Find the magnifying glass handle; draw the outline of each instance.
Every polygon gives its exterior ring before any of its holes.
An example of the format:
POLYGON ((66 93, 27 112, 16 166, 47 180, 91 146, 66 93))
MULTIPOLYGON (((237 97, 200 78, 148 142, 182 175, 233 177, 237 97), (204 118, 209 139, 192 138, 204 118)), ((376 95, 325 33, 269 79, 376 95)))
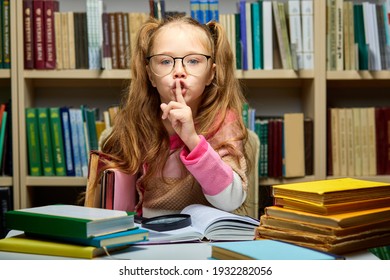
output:
POLYGON ((142 223, 145 219, 143 217, 136 215, 134 217, 134 222, 139 224, 143 224, 142 223))

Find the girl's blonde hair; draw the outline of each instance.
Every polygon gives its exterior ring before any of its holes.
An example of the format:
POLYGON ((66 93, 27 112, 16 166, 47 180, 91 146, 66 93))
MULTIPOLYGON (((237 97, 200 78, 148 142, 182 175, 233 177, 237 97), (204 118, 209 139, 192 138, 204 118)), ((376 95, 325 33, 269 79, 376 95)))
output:
MULTIPOLYGON (((155 44, 156 35, 160 29, 173 23, 178 23, 182 26, 189 25, 203 31, 206 35, 210 42, 204 42, 211 47, 212 60, 216 65, 216 72, 212 83, 206 87, 197 115, 194 120, 198 134, 204 135, 206 139, 214 134, 220 127, 228 112, 232 112, 238 116, 239 127, 242 133, 238 133, 239 139, 245 142, 247 138, 247 131, 241 119, 242 104, 245 100, 238 81, 235 77, 234 57, 222 26, 216 22, 210 22, 204 25, 189 17, 172 17, 161 21, 151 18, 141 27, 138 33, 131 59, 131 80, 127 94, 116 117, 112 132, 102 146, 102 151, 109 154, 114 160, 113 166, 133 174, 138 172, 146 164, 147 172, 142 178, 143 182, 147 183, 151 176, 162 170, 170 154, 170 145, 169 136, 161 121, 160 98, 155 87, 150 83, 146 68, 147 63, 146 59, 155 44)), ((217 150, 221 148, 227 148, 232 155, 238 158, 242 154, 227 143, 213 148, 217 150)))

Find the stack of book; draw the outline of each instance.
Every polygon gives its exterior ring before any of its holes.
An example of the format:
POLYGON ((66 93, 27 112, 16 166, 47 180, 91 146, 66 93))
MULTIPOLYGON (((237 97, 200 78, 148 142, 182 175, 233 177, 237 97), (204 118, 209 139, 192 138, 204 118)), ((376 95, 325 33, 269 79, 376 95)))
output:
POLYGON ((359 250, 383 246, 390 244, 390 184, 349 178, 334 179, 272 186, 272 192, 274 199, 274 205, 265 208, 265 213, 261 218, 260 225, 256 230, 255 239, 271 239, 284 241, 307 247, 338 254, 343 254, 359 250))
POLYGON ((0 240, 0 251, 6 251, 24 253, 49 255, 80 258, 93 258, 97 256, 106 254, 126 248, 130 245, 139 242, 144 241, 148 239, 148 230, 137 228, 134 222, 134 213, 130 212, 78 206, 74 205, 50 205, 10 211, 6 212, 6 224, 9 229, 20 231, 22 233, 0 240))

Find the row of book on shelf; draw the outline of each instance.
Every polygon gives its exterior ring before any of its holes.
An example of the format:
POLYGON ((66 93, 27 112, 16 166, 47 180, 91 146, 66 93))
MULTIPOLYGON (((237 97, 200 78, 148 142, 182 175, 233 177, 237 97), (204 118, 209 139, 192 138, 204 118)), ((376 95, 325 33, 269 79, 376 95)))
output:
POLYGON ((336 176, 367 176, 386 175, 390 174, 390 167, 389 154, 390 140, 388 136, 388 124, 390 120, 390 108, 384 107, 354 107, 352 108, 329 108, 328 113, 328 143, 328 174, 336 176))
POLYGON ((11 37, 10 28, 10 1, 8 0, 1 0, 0 3, 0 69, 9 69, 11 64, 11 52, 10 35, 11 37))
POLYGON ((53 0, 44 1, 40 0, 24 0, 23 4, 24 28, 24 61, 25 69, 124 69, 129 68, 129 55, 132 46, 130 42, 134 40, 138 28, 148 17, 148 13, 112 12, 104 12, 103 1, 86 0, 86 12, 60 12, 59 1, 53 0))
POLYGON ((287 178, 302 177, 309 175, 313 175, 313 120, 310 118, 305 118, 303 113, 286 113, 282 116, 255 116, 256 110, 245 104, 243 111, 244 122, 248 128, 254 131, 260 139, 259 174, 260 177, 264 177, 279 178, 283 177, 287 178))
MULTIPOLYGON (((134 12, 106 12, 103 1, 99 0, 86 0, 86 12, 60 12, 59 1, 55 0, 23 0, 24 40, 24 60, 26 69, 129 69, 129 60, 137 31, 140 25, 150 16, 159 17, 170 16, 176 14, 185 15, 185 12, 165 11, 165 4, 155 5, 162 1, 150 1, 150 13, 134 12)), ((206 9, 202 1, 189 1, 191 16, 201 22, 212 20, 218 21, 224 26, 236 60, 237 69, 249 70, 254 69, 313 69, 313 5, 312 0, 295 0, 285 3, 277 1, 259 1, 251 2, 242 0, 237 3, 237 12, 230 14, 219 14, 218 7, 218 1, 209 1, 206 9), (216 7, 212 13, 209 7, 216 7)))
POLYGON ((255 1, 253 2, 242 0, 238 2, 237 13, 231 14, 220 14, 219 18, 221 23, 225 26, 229 40, 236 58, 236 68, 245 70, 258 69, 292 69, 296 70, 303 69, 313 69, 314 61, 313 28, 313 0, 269 1, 255 1))
POLYGON ((327 68, 329 70, 385 70, 390 69, 390 42, 389 21, 390 1, 357 1, 327 0, 327 68))
POLYGON ((86 106, 80 106, 80 108, 58 107, 52 107, 26 108, 26 128, 28 159, 28 173, 32 176, 68 176, 87 177, 88 173, 88 160, 90 150, 99 150, 99 139, 108 127, 112 126, 118 107, 114 106, 109 107, 103 114, 104 120, 100 120, 99 114, 97 108, 90 108, 86 106))

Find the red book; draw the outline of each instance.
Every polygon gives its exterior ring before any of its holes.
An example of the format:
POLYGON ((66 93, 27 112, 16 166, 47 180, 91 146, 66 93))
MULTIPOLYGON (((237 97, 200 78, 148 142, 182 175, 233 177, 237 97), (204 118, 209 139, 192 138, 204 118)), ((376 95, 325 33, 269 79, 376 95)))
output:
POLYGON ((33 13, 33 35, 34 41, 33 39, 34 61, 34 65, 36 69, 45 69, 45 59, 44 26, 44 0, 33 0, 33 13))
POLYGON ((45 0, 43 8, 44 14, 43 13, 44 29, 43 27, 44 33, 44 38, 43 43, 44 41, 45 65, 45 69, 56 69, 56 56, 55 35, 54 12, 59 11, 59 2, 55 0, 45 0))
POLYGON ((24 68, 27 69, 33 69, 34 67, 34 61, 33 38, 33 4, 32 0, 23 0, 23 25, 24 47, 24 68))

